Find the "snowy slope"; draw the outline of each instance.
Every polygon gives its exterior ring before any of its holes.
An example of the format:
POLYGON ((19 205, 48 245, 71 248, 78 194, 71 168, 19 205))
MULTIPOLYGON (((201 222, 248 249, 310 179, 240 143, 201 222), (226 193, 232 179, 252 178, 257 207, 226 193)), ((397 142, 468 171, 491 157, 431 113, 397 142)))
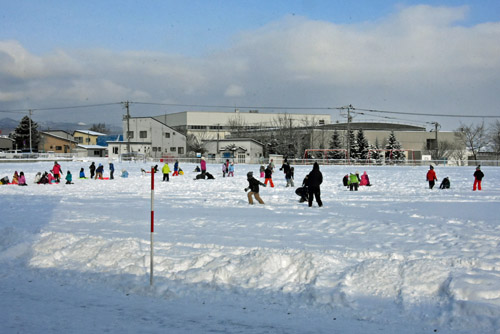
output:
MULTIPOLYGON (((248 206, 245 191, 247 170, 258 172, 258 165, 236 165, 235 178, 221 178, 219 165, 208 165, 216 180, 194 180, 193 164, 182 165, 187 175, 174 177, 166 184, 157 173, 155 195, 155 268, 154 287, 149 287, 150 237, 150 176, 141 176, 140 169, 151 165, 139 163, 114 163, 117 171, 125 167, 130 173, 129 179, 101 180, 75 180, 73 185, 33 185, 35 172, 51 169, 52 162, 29 164, 0 164, 0 177, 11 176, 15 170, 26 172, 29 187, 0 186, 0 282, 0 332, 46 333, 131 332, 204 333, 208 332, 239 333, 435 333, 499 333, 500 329, 500 231, 498 215, 500 207, 500 168, 484 168, 483 192, 472 192, 473 167, 436 167, 438 178, 451 177, 452 190, 429 190, 425 181, 426 167, 322 166, 324 181, 322 188, 323 208, 299 203, 293 189, 286 188, 283 174, 277 170, 274 176, 276 188, 261 188, 261 196, 267 204, 248 206), (350 192, 340 185, 343 175, 356 170, 367 171, 374 186, 350 192)), ((87 169, 90 162, 61 162, 64 173, 69 168, 75 177, 82 166, 87 169)), ((311 166, 295 166, 296 187, 310 170, 311 166)))

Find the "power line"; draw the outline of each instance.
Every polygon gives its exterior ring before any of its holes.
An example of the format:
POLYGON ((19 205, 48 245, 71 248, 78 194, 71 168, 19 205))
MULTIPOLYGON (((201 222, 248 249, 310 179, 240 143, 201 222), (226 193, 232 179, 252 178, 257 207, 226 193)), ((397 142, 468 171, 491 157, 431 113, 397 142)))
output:
POLYGON ((479 115, 467 115, 445 114, 434 114, 426 113, 406 112, 386 111, 382 110, 368 109, 354 108, 354 110, 359 110, 368 112, 383 113, 395 114, 406 115, 425 116, 442 117, 446 117, 467 118, 500 118, 500 114, 499 116, 479 115))

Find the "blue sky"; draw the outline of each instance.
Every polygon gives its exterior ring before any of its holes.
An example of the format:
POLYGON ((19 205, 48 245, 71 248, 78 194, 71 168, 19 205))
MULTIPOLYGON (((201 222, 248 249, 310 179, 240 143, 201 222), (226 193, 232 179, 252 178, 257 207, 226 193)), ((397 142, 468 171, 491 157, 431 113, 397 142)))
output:
POLYGON ((331 22, 339 24, 349 24, 380 20, 396 12, 399 8, 419 4, 446 6, 464 6, 468 8, 466 18, 458 24, 468 25, 491 21, 498 21, 500 13, 500 1, 492 0, 465 1, 461 0, 435 1, 403 1, 381 0, 349 1, 288 0, 282 1, 223 1, 219 0, 209 1, 118 1, 114 0, 100 1, 17 1, 1 1, 0 39, 15 39, 28 46, 30 51, 40 54, 56 48, 108 48, 119 51, 135 49, 179 53, 186 55, 196 55, 226 46, 238 32, 251 30, 290 15, 303 16, 310 19, 331 22))
MULTIPOLYGON (((118 102, 127 100, 171 104, 189 104, 243 106, 335 107, 351 104, 358 108, 442 114, 466 114, 498 115, 500 76, 500 1, 487 0, 473 1, 193 1, 0 1, 0 111, 118 102)), ((34 117, 86 121, 105 114, 111 116, 101 121, 119 122, 122 110, 118 109, 103 114, 102 110, 38 112, 34 117)), ((190 109, 181 107, 161 107, 151 110, 136 107, 136 114, 159 114, 190 109)), ((480 119, 434 119, 451 127, 480 119)), ((342 116, 335 113, 331 118, 341 120, 342 116)))

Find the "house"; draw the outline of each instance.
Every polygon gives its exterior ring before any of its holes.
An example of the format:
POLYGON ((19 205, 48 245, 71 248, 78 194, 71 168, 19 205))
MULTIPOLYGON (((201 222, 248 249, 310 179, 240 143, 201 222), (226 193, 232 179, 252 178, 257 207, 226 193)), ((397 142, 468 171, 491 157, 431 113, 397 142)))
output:
POLYGON ((97 145, 97 141, 98 137, 102 136, 106 136, 106 134, 88 130, 76 130, 73 132, 73 136, 74 140, 78 142, 78 144, 85 145, 97 145))
POLYGON ((14 140, 5 136, 0 136, 0 151, 5 151, 12 150, 14 147, 14 140))
POLYGON ((118 157, 124 154, 139 154, 151 158, 179 157, 184 155, 186 151, 186 136, 170 127, 164 123, 153 117, 124 117, 123 124, 123 141, 108 141, 108 153, 109 157, 118 157))
POLYGON ((58 131, 54 132, 52 131, 48 132, 40 132, 40 140, 38 150, 40 152, 68 153, 71 153, 77 146, 77 142, 71 138, 73 137, 62 130, 62 132, 58 131))
POLYGON ((264 145, 256 140, 247 138, 235 138, 233 139, 207 140, 203 142, 204 147, 207 151, 208 158, 218 160, 223 160, 227 159, 239 163, 260 163, 264 156, 264 145))

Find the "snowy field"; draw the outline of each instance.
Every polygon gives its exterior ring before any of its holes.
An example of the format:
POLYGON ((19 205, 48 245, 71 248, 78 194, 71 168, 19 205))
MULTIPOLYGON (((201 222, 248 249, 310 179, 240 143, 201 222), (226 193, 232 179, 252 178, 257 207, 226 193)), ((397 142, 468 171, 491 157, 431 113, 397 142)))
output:
MULTIPOLYGON (((53 163, 0 164, 0 178, 22 170, 27 175, 28 187, 0 186, 0 333, 397 333, 500 333, 500 168, 484 167, 483 192, 472 192, 474 167, 435 167, 440 182, 445 175, 451 178, 450 190, 429 190, 425 178, 428 167, 320 166, 324 176, 322 190, 323 208, 299 203, 293 189, 286 188, 283 174, 278 170, 274 173, 275 188, 260 188, 265 205, 248 206, 245 191, 247 170, 258 176, 258 165, 236 165, 235 178, 222 178, 219 165, 207 166, 217 179, 193 181, 195 164, 181 165, 187 175, 170 178, 171 182, 161 182, 161 174, 156 175, 155 208, 155 271, 153 288, 149 283, 150 243, 150 176, 143 177, 139 169, 152 166, 144 163, 116 163, 116 180, 80 180, 76 178, 82 166, 88 172, 89 161, 60 162, 64 172, 69 169, 74 174, 74 185, 33 185, 36 172, 50 170, 53 163), (357 170, 368 172, 373 186, 350 192, 340 185, 343 175, 357 170), (131 173, 128 179, 119 178, 122 167, 131 173)), ((295 166, 295 182, 298 187, 311 166, 295 166)), ((107 177, 107 160, 94 160, 105 164, 107 177)))

